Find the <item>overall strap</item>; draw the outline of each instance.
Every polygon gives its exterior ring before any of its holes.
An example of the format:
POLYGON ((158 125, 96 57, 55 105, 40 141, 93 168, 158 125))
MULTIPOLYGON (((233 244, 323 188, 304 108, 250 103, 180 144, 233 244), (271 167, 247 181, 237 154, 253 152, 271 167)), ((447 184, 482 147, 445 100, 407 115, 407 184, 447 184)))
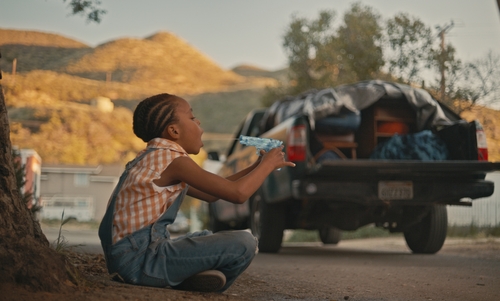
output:
POLYGON ((105 255, 112 244, 112 231, 114 211, 117 196, 120 190, 128 175, 131 168, 133 167, 148 154, 153 151, 157 150, 159 148, 149 148, 133 160, 127 163, 124 171, 120 177, 119 181, 112 194, 105 214, 100 224, 98 233, 105 255))
POLYGON ((176 218, 177 214, 188 189, 187 185, 179 194, 171 205, 167 209, 158 219, 156 222, 154 222, 151 228, 151 241, 156 241, 163 238, 167 238, 170 239, 170 234, 168 231, 167 226, 173 223, 176 218))

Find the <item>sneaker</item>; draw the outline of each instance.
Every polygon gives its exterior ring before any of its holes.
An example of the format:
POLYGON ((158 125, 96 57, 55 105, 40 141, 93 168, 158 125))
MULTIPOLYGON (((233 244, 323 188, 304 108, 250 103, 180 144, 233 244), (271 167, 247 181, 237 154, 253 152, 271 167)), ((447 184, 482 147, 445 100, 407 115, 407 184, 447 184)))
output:
POLYGON ((192 276, 183 281, 182 283, 175 287, 177 289, 190 291, 209 292, 214 292, 218 291, 222 289, 226 283, 226 279, 225 275, 221 272, 217 270, 207 270, 192 276))

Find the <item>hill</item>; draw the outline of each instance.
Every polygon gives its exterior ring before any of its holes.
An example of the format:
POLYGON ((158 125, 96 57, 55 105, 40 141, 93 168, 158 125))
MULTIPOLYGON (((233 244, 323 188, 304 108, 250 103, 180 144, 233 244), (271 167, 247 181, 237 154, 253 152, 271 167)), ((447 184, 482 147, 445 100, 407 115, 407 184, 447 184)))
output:
POLYGON ((247 77, 268 78, 272 78, 281 81, 285 81, 288 79, 287 76, 288 69, 286 68, 274 71, 270 71, 250 65, 240 65, 232 69, 233 72, 239 75, 247 77))
POLYGON ((75 40, 54 34, 34 31, 8 30, 0 29, 0 50, 2 54, 2 60, 0 60, 0 68, 5 72, 27 72, 35 70, 50 70, 54 71, 65 66, 68 62, 93 50, 91 47, 75 40), (15 71, 12 67, 15 66, 15 71))
MULTIPOLYGON (((57 35, 32 31, 21 31, 0 29, 0 48, 3 58, 0 62, 0 67, 3 71, 24 77, 23 82, 32 86, 43 85, 43 81, 36 84, 30 83, 29 73, 42 70, 71 75, 75 80, 74 85, 67 86, 67 90, 76 91, 87 89, 79 84, 78 77, 104 83, 116 83, 127 84, 142 89, 141 95, 147 95, 160 91, 181 95, 194 95, 207 92, 214 92, 226 90, 245 89, 254 87, 261 88, 267 85, 275 85, 275 80, 271 77, 266 78, 241 76, 230 70, 224 70, 202 53, 174 34, 166 32, 160 32, 144 39, 126 38, 111 41, 93 48, 74 40, 57 35)), ((112 88, 107 90, 107 96, 113 99, 128 99, 132 97, 112 88)), ((87 101, 90 99, 67 99, 74 101, 87 101)), ((61 94, 70 94, 74 92, 64 92, 61 94)))
MULTIPOLYGON (((111 145, 116 154, 114 159, 108 156, 102 162, 122 161, 130 155, 123 150, 133 148, 126 144, 135 138, 127 127, 131 122, 132 111, 140 100, 150 95, 165 92, 181 95, 190 101, 208 136, 212 133, 230 134, 235 132, 240 122, 249 111, 260 106, 265 87, 287 80, 287 70, 268 71, 251 65, 238 66, 230 70, 224 70, 203 54, 175 35, 163 31, 143 39, 124 38, 108 42, 93 48, 75 40, 54 34, 31 31, 21 31, 0 29, 0 50, 3 56, 0 60, 0 68, 4 71, 2 83, 10 116, 16 123, 13 142, 23 147, 43 148, 49 134, 47 123, 57 124, 61 120, 63 128, 70 129, 71 118, 64 117, 60 107, 71 107, 70 103, 79 103, 88 106, 91 100, 100 96, 106 96, 113 100, 115 107, 126 107, 127 111, 117 110, 123 120, 120 126, 127 129, 118 131, 123 134, 127 132, 127 137, 118 138, 108 121, 112 115, 79 109, 64 112, 65 116, 77 114, 93 114, 95 121, 81 120, 81 127, 90 128, 86 123, 99 126, 103 129, 101 135, 112 137, 111 145), (17 62, 16 74, 10 72, 15 58, 17 62), (34 137, 38 137, 39 145, 33 145, 34 137)), ((500 112, 477 106, 473 111, 462 113, 463 118, 469 120, 478 119, 485 127, 491 161, 500 161, 500 127, 495 126, 500 112)), ((205 141, 207 148, 222 151, 227 142, 226 135, 215 135, 213 141, 205 141)), ((93 145, 91 135, 78 133, 80 140, 83 136, 88 146, 93 145)), ((73 130, 69 130, 63 134, 71 137, 73 130)), ((88 164, 88 158, 77 164, 88 164)), ((55 155, 52 160, 61 158, 55 155)))
POLYGON ((89 46, 83 43, 70 38, 65 37, 59 34, 55 34, 43 32, 35 31, 22 30, 6 29, 0 29, 0 46, 9 45, 43 46, 47 47, 70 48, 89 48, 89 46))
POLYGON ((136 39, 120 39, 99 46, 89 53, 70 63, 66 67, 61 69, 63 72, 81 77, 97 80, 106 80, 107 73, 110 80, 148 88, 161 89, 167 91, 174 91, 179 94, 196 94, 209 91, 219 91, 244 82, 244 78, 230 71, 224 70, 204 55, 179 38, 167 32, 161 32, 142 40, 136 39))

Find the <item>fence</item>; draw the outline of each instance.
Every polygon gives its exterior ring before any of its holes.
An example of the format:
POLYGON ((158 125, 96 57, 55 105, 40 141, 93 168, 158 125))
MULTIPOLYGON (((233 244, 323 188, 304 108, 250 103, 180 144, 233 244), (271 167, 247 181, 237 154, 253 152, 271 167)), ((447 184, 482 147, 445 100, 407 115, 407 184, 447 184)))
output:
POLYGON ((464 226, 473 224, 477 226, 498 226, 500 223, 500 172, 494 172, 487 175, 486 179, 495 182, 495 190, 492 196, 486 198, 476 199, 472 201, 472 207, 448 206, 448 221, 449 225, 464 226))
POLYGON ((46 199, 42 199, 42 209, 39 216, 43 219, 61 219, 64 210, 64 219, 72 217, 79 221, 89 221, 93 219, 95 214, 94 201, 92 197, 84 196, 55 196, 46 199))

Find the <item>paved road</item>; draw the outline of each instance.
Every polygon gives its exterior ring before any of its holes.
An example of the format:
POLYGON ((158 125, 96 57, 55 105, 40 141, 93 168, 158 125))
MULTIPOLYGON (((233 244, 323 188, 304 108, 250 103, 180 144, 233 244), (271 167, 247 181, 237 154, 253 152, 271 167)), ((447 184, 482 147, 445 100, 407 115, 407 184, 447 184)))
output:
POLYGON ((435 255, 416 255, 410 253, 402 237, 342 241, 337 247, 318 244, 288 244, 277 254, 259 254, 246 272, 251 278, 249 288, 237 285, 231 292, 237 295, 250 297, 254 300, 414 300, 442 300, 459 301, 466 300, 496 301, 500 300, 500 240, 466 240, 448 239, 443 249, 435 255))
MULTIPOLYGON (((244 298, 250 300, 413 300, 478 300, 495 301, 500 300, 500 239, 448 239, 440 252, 434 255, 414 255, 408 250, 402 237, 381 238, 343 241, 337 246, 324 246, 319 243, 285 244, 278 254, 259 254, 249 268, 225 294, 227 300, 244 298)), ((82 252, 101 253, 96 230, 63 230, 63 235, 68 245, 77 245, 82 252)), ((50 242, 58 238, 58 229, 43 229, 50 242)))

